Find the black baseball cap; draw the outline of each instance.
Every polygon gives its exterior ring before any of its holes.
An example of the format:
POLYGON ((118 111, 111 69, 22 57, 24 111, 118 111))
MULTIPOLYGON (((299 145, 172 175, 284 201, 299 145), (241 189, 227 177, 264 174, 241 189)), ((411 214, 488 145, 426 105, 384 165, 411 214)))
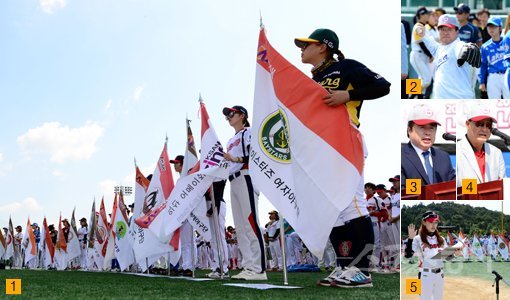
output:
POLYGON ((396 175, 392 178, 389 178, 390 183, 391 182, 400 181, 400 175, 396 175))
POLYGON ((338 47, 339 49, 339 39, 336 33, 329 29, 320 28, 311 33, 308 38, 295 38, 294 42, 297 47, 301 48, 305 47, 308 43, 321 43, 325 44, 329 48, 335 51, 335 53, 339 53, 338 47))
POLYGON ((470 8, 467 4, 463 3, 460 3, 458 6, 453 8, 456 13, 470 13, 470 8))
POLYGON ((375 189, 376 191, 380 191, 382 190, 386 191, 386 186, 383 184, 378 184, 375 189))
POLYGON ((237 112, 243 113, 246 117, 247 119, 248 117, 248 111, 242 106, 235 105, 237 106, 229 107, 224 107, 222 113, 226 116, 228 116, 232 111, 237 112))
POLYGON ((78 221, 83 222, 87 222, 87 219, 86 218, 82 218, 78 221))
POLYGON ((176 159, 170 160, 171 165, 172 164, 176 164, 177 163, 183 164, 184 156, 182 155, 178 155, 174 158, 176 159))
POLYGON ((134 201, 132 204, 128 205, 128 207, 133 208, 134 208, 135 204, 134 201))
POLYGON ((433 12, 429 10, 425 7, 423 6, 419 8, 418 9, 416 13, 416 16, 420 16, 425 14, 429 14, 433 12))

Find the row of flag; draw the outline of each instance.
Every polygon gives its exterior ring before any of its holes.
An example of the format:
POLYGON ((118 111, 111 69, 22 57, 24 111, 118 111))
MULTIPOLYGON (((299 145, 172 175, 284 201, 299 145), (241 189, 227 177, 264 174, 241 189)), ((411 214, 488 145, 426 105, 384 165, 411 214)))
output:
POLYGON ((489 255, 495 258, 499 255, 505 260, 509 260, 509 242, 503 234, 495 235, 492 233, 487 237, 488 241, 487 243, 486 254, 483 248, 483 243, 476 233, 474 234, 471 243, 469 240, 464 234, 461 230, 457 236, 450 232, 447 233, 446 241, 449 246, 453 246, 456 240, 464 245, 463 252, 464 258, 468 258, 472 254, 482 261, 485 259, 485 255, 489 255))
MULTIPOLYGON (((321 258, 332 228, 339 214, 353 199, 363 171, 364 163, 361 133, 351 122, 345 105, 333 108, 323 104, 322 99, 328 92, 282 57, 270 44, 262 27, 260 31, 257 54, 253 120, 249 166, 252 181, 293 227, 313 254, 321 258)), ((214 181, 228 179, 228 162, 224 160, 224 150, 216 134, 203 101, 200 98, 201 134, 201 150, 198 158, 190 127, 187 121, 187 138, 183 172, 175 183, 170 168, 166 141, 150 181, 144 176, 136 165, 135 201, 133 212, 133 221, 128 222, 125 205, 122 194, 115 195, 111 219, 108 223, 103 199, 98 213, 93 202, 89 223, 89 259, 93 259, 98 267, 114 255, 123 270, 136 261, 144 271, 161 256, 167 256, 174 265, 180 257, 180 226, 186 220, 207 239, 211 240, 210 225, 203 197, 214 181)), ((50 259, 71 259, 74 248, 59 241, 52 249, 44 237, 50 259)))

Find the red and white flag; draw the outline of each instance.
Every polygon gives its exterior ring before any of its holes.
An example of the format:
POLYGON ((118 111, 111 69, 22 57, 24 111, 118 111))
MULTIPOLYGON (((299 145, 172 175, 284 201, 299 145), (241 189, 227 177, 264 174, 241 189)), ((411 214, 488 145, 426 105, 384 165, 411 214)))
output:
POLYGON ((263 28, 260 29, 257 55, 254 108, 249 168, 253 182, 293 227, 307 246, 316 256, 321 257, 333 226, 339 214, 353 200, 363 172, 364 158, 361 133, 351 123, 346 107, 342 105, 334 108, 324 104, 322 99, 328 92, 282 57, 271 45, 267 39, 263 28))
MULTIPOLYGON (((195 209, 191 213, 187 220, 192 225, 194 230, 198 232, 204 239, 206 241, 211 241, 212 236, 211 233, 211 228, 210 217, 207 216, 207 204, 204 196, 201 201, 199 201, 195 209)), ((190 125, 191 120, 186 119, 187 131, 187 139, 185 152, 182 170, 184 174, 191 174, 192 170, 196 166, 198 162, 198 158, 195 146, 194 139, 190 125)))
POLYGON ((67 243, 67 258, 69 261, 81 255, 81 246, 79 241, 75 218, 75 207, 73 210, 70 224, 71 226, 69 230, 68 238, 67 243))
POLYGON ((141 191, 139 185, 143 184, 143 180, 139 180, 139 175, 142 172, 137 171, 137 186, 135 189, 135 213, 132 218, 136 224, 134 229, 135 239, 133 248, 136 262, 140 265, 143 271, 162 256, 166 258, 169 252, 171 263, 176 264, 180 255, 180 231, 174 229, 166 240, 159 239, 148 227, 151 223, 163 210, 169 196, 174 187, 174 183, 168 156, 167 151, 167 145, 166 142, 157 163, 154 173, 145 193, 141 210, 139 215, 136 214, 140 206, 139 206, 141 191), (148 266, 146 259, 148 257, 148 266))
POLYGON ((10 218, 9 221, 9 227, 5 236, 6 244, 6 250, 3 256, 3 259, 7 260, 14 256, 14 234, 12 231, 12 222, 10 218))
POLYGON ((134 257, 132 247, 132 239, 128 232, 128 221, 127 214, 122 192, 119 195, 119 200, 117 204, 117 197, 115 197, 114 204, 114 209, 112 219, 112 234, 114 242, 114 253, 119 263, 121 270, 124 270, 130 266, 134 261, 134 257))
POLYGON ((55 250, 51 237, 48 227, 46 217, 45 217, 43 221, 43 226, 41 230, 41 238, 43 249, 42 254, 43 252, 43 256, 44 268, 51 266, 54 262, 54 254, 55 250))
POLYGON ((3 257, 6 252, 7 246, 6 238, 4 237, 3 230, 0 230, 0 258, 4 258, 3 257))
POLYGON ((28 217, 27 225, 25 233, 23 240, 23 246, 25 250, 25 265, 30 261, 37 258, 37 247, 35 237, 31 224, 30 220, 28 217))
POLYGON ((203 201, 203 196, 215 179, 224 179, 228 178, 228 165, 224 160, 224 155, 223 148, 213 128, 205 107, 204 103, 200 101, 202 125, 202 131, 200 169, 195 172, 193 170, 187 175, 180 177, 170 195, 169 200, 159 207, 148 225, 150 230, 162 241, 167 241, 175 230, 189 217, 191 212, 196 208, 200 201, 203 201))
POLYGON ((10 257, 15 257, 13 256, 17 255, 18 249, 15 245, 14 241, 15 233, 13 226, 11 216, 9 219, 8 236, 7 241, 10 246, 7 247, 7 251, 4 255, 4 258, 7 259, 10 257))
POLYGON ((68 262, 67 255, 67 244, 62 226, 62 218, 60 214, 59 223, 59 227, 57 240, 55 246, 55 252, 54 257, 55 265, 58 270, 65 270, 67 266, 68 262))

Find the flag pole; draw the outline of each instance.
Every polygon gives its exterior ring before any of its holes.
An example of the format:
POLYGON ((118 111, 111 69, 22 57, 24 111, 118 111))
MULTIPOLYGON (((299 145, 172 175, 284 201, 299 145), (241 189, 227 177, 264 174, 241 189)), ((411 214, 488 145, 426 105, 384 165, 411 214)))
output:
POLYGON ((149 268, 148 257, 146 257, 146 261, 147 271, 146 271, 148 275, 149 273, 149 268))
POLYGON ((224 255, 223 250, 223 245, 221 242, 221 238, 220 231, 218 210, 216 207, 216 205, 214 193, 214 189, 213 185, 211 185, 210 192, 210 196, 212 201, 213 215, 213 225, 215 228, 215 232, 216 232, 215 236, 216 240, 219 264, 220 274, 220 279, 224 279, 223 263, 224 255))
POLYGON ((288 285, 287 266, 286 261, 287 263, 286 256, 286 250, 284 226, 283 222, 284 218, 282 214, 280 212, 279 216, 280 220, 279 219, 280 231, 280 236, 282 253, 283 265, 283 271, 284 285, 288 285))
MULTIPOLYGON (((191 265, 192 269, 192 278, 195 278, 195 243, 194 230, 192 227, 191 234, 191 261, 192 259, 191 265)), ((191 227, 191 224, 190 225, 191 227)))
POLYGON ((501 231, 504 232, 504 219, 503 206, 504 204, 502 200, 501 203, 501 231))

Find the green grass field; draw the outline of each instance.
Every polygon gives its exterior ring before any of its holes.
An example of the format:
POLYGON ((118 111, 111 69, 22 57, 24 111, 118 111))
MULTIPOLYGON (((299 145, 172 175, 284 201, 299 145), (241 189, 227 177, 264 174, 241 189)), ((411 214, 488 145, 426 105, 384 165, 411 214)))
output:
MULTIPOLYGON (((304 273, 289 273, 289 285, 303 287, 302 289, 284 290, 277 289, 261 290, 226 286, 222 283, 242 283, 246 281, 224 280, 195 282, 176 278, 152 278, 116 273, 109 273, 70 271, 9 270, 0 270, 0 281, 2 285, 0 297, 5 296, 5 279, 21 278, 22 282, 22 296, 9 295, 8 299, 143 299, 161 299, 165 298, 194 299, 334 299, 399 299, 399 274, 386 275, 372 274, 374 288, 366 288, 346 289, 316 286, 316 281, 328 275, 330 272, 304 273)), ((283 272, 268 272, 268 284, 283 285, 283 272)), ((206 271, 197 271, 196 277, 205 277, 206 271)))
MULTIPOLYGON (((508 280, 510 283, 510 262, 506 261, 490 261, 480 262, 475 259, 475 257, 471 257, 471 262, 464 262, 457 258, 451 262, 445 262, 445 276, 462 277, 468 276, 470 277, 474 277, 492 282, 495 278, 491 271, 495 270, 503 276, 508 275, 508 280)), ((416 277, 418 272, 418 264, 409 264, 407 258, 402 265, 402 277, 416 277)))

